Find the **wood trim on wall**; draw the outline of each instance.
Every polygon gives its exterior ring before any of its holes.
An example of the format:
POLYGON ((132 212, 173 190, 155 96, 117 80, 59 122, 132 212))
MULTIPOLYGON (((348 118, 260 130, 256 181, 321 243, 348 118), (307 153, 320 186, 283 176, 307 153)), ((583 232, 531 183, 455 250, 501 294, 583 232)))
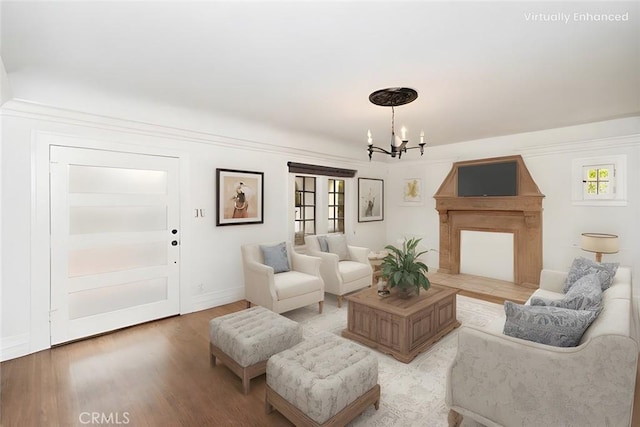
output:
POLYGON ((287 164, 288 165, 289 173, 300 173, 314 175, 318 175, 338 177, 346 177, 351 178, 356 175, 357 171, 352 169, 348 169, 309 164, 299 163, 289 161, 287 164))
POLYGON ((440 242, 439 246, 440 256, 439 272, 450 274, 460 274, 460 239, 462 230, 514 233, 514 282, 519 285, 537 288, 542 267, 542 201, 544 197, 531 176, 521 156, 506 156, 501 157, 460 162, 454 163, 449 173, 434 196, 440 221, 440 242), (457 197, 457 184, 458 168, 462 166, 517 161, 517 196, 457 197))

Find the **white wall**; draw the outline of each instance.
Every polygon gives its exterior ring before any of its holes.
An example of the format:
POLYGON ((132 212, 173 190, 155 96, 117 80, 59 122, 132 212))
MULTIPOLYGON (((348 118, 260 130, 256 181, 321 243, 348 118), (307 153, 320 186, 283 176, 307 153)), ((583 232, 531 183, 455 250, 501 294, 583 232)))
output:
MULTIPOLYGON (((2 115, 2 245, 11 249, 2 256, 2 360, 49 348, 48 230, 47 226, 48 144, 82 145, 98 148, 173 155, 181 159, 182 244, 181 249, 181 312, 185 313, 235 301, 244 297, 243 280, 239 247, 242 243, 287 240, 292 219, 287 216, 289 198, 287 161, 291 161, 357 169, 362 177, 383 177, 386 169, 375 162, 369 163, 364 149, 351 151, 338 141, 324 141, 312 136, 287 133, 272 128, 223 119, 199 112, 169 109, 165 106, 130 104, 122 108, 130 113, 129 120, 114 119, 108 110, 99 115, 76 112, 10 100, 0 111, 2 115), (265 194, 264 224, 215 227, 215 179, 216 167, 264 172, 265 194), (162 126, 140 122, 135 112, 143 111, 145 116, 162 126), (204 209, 205 218, 195 218, 194 209, 204 209), (179 127, 181 117, 189 127, 179 127)), ((384 223, 360 224, 353 220, 347 230, 349 241, 355 244, 376 247, 384 243, 384 223)), ((357 204, 357 178, 348 186, 347 203, 357 204)))
MULTIPOLYGON (((388 240, 392 241, 399 237, 413 235, 423 237, 427 247, 437 249, 439 245, 439 224, 433 196, 448 173, 453 162, 465 160, 521 154, 533 178, 544 195, 543 206, 543 268, 566 270, 576 256, 593 257, 579 248, 581 232, 589 231, 618 234, 620 238, 620 250, 618 254, 604 255, 604 261, 618 262, 632 268, 636 304, 640 301, 640 184, 640 117, 636 117, 550 130, 520 134, 428 148, 420 161, 390 164, 388 184, 390 204, 386 223, 388 240), (627 155, 627 205, 619 207, 576 206, 572 204, 572 160, 578 158, 617 155, 627 155), (400 190, 404 178, 422 177, 425 190, 425 206, 415 207, 400 206, 401 198, 400 190)), ((439 262, 437 252, 431 252, 426 260, 432 271, 436 270, 439 262)))
MULTIPOLYGON (((9 96, 9 88, 8 79, 2 58, 0 55, 0 107, 9 96)), ((3 198, 2 187, 2 174, 0 174, 0 260, 2 260, 2 238, 3 234, 2 227, 2 202, 3 198)), ((0 120, 0 166, 2 163, 2 138, 3 134, 2 125, 2 120, 0 120)), ((0 274, 0 309, 1 311, 3 303, 2 296, 2 274, 0 274)), ((0 332, 2 331, 2 317, 0 311, 0 332)), ((1 15, 2 8, 0 5, 0 23, 2 22, 1 15)), ((2 347, 0 344, 0 352, 2 347)), ((1 262, 0 267, 1 269, 1 262)))
MULTIPOLYGON (((2 360, 19 356, 49 347, 48 301, 49 295, 47 255, 48 233, 42 226, 48 214, 41 201, 47 198, 47 141, 58 138, 93 147, 175 155, 181 159, 182 237, 181 309, 183 313, 226 303, 243 297, 243 286, 239 245, 246 242, 265 242, 290 238, 290 220, 286 213, 289 197, 287 161, 322 164, 359 170, 357 176, 385 179, 385 222, 359 223, 353 218, 347 231, 350 242, 376 250, 405 236, 423 236, 423 247, 438 249, 438 219, 433 196, 454 161, 503 155, 522 154, 530 172, 544 194, 544 267, 565 269, 576 255, 586 255, 577 248, 580 233, 586 230, 617 233, 621 238, 619 254, 605 256, 609 260, 632 266, 636 278, 640 272, 640 188, 640 117, 430 148, 420 160, 405 159, 393 162, 368 162, 364 149, 337 141, 326 141, 313 136, 289 133, 269 127, 199 112, 130 100, 99 100, 93 96, 80 103, 65 105, 97 113, 91 114, 15 101, 6 102, 0 110, 2 130, 1 152, 2 236, 2 360), (624 207, 579 207, 571 205, 571 161, 577 157, 591 157, 603 154, 624 154, 628 156, 628 205, 624 207), (265 224, 215 227, 215 171, 216 167, 261 171, 265 174, 265 224), (401 190, 403 178, 422 178, 425 198, 421 206, 403 206, 401 190), (193 209, 205 209, 205 218, 194 218, 193 209)), ((352 190, 347 199, 355 213, 357 198, 357 178, 347 186, 352 190)), ((434 251, 428 254, 427 263, 434 268, 438 266, 438 254, 434 251)))
POLYGON ((6 101, 10 100, 12 96, 8 76, 5 69, 3 61, 0 55, 0 106, 6 102, 6 101))
MULTIPOLYGON (((514 135, 436 147, 427 150, 422 161, 390 165, 389 180, 390 194, 395 194, 395 204, 399 206, 401 194, 393 190, 401 187, 403 179, 418 176, 424 177, 423 185, 426 192, 425 205, 420 207, 398 207, 390 210, 391 214, 387 223, 388 239, 392 240, 397 236, 413 234, 423 236, 433 249, 438 247, 438 219, 433 196, 449 171, 453 162, 465 160, 518 154, 522 155, 529 171, 545 197, 543 203, 543 252, 545 268, 567 268, 576 255, 589 255, 578 248, 580 233, 590 230, 620 234, 621 249, 618 254, 605 256, 610 260, 634 266, 638 274, 640 255, 640 246, 636 244, 640 235, 640 119, 636 117, 558 129, 514 135), (576 158, 617 155, 622 154, 627 155, 627 168, 628 204, 623 207, 604 207, 576 206, 572 204, 571 184, 572 160, 576 158)), ((437 256, 433 256, 430 265, 438 266, 437 256)))

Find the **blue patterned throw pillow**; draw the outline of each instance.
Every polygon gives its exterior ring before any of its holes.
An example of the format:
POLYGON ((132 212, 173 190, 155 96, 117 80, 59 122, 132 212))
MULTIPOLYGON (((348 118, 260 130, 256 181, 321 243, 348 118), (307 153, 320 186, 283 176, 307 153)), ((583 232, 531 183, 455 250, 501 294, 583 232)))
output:
POLYGON ((582 277, 575 282, 570 288, 562 300, 549 300, 538 297, 532 297, 530 304, 537 306, 550 306, 578 310, 600 310, 602 301, 602 294, 601 283, 597 274, 593 273, 582 277))
POLYGON ((324 252, 329 252, 328 244, 326 236, 318 236, 317 238, 320 248, 321 251, 324 252))
POLYGON ((596 274, 601 284, 602 291, 604 291, 610 287, 618 268, 619 263, 599 263, 583 257, 575 258, 569 270, 564 286, 563 292, 567 293, 573 284, 580 278, 589 274, 596 274))
POLYGON ((547 306, 535 306, 519 305, 509 301, 505 301, 504 306, 506 317, 503 333, 506 335, 539 343, 560 347, 572 347, 578 345, 584 332, 598 315, 598 311, 588 310, 576 310, 547 306))
POLYGON ((272 246, 259 245, 263 255, 264 264, 269 266, 273 268, 275 273, 287 272, 291 270, 290 269, 288 258, 286 243, 284 242, 272 246))

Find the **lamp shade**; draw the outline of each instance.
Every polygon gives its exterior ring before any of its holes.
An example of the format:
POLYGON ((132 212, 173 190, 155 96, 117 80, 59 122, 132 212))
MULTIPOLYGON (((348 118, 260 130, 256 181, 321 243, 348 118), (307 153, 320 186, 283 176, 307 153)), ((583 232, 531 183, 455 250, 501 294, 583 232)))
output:
POLYGON ((590 252, 611 254, 619 251, 618 235, 599 233, 582 233, 581 244, 581 249, 590 252))

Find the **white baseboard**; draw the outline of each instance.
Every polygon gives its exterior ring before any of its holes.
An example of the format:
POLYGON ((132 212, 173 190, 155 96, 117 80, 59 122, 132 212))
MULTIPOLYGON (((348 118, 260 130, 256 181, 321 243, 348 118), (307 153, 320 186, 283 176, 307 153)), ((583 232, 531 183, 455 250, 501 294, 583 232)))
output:
POLYGON ((31 353, 30 344, 30 337, 29 333, 22 334, 1 338, 0 353, 0 361, 4 361, 27 355, 31 353))
MULTIPOLYGON (((192 296, 191 302, 188 306, 190 310, 181 314, 199 311, 235 302, 244 299, 244 286, 235 287, 235 288, 212 292, 205 293, 192 296)), ((5 361, 28 355, 35 352, 31 347, 31 338, 29 333, 25 333, 6 337, 0 338, 0 361, 5 361)))
POLYGON ((205 293, 192 296, 192 299, 189 312, 199 311, 238 301, 244 299, 244 286, 236 287, 235 288, 212 292, 205 293))
MULTIPOLYGON (((192 296, 191 302, 188 306, 190 309, 182 314, 203 310, 235 302, 244 299, 244 286, 240 286, 234 288, 200 294, 192 296)), ((22 334, 5 337, 0 338, 0 361, 5 361, 24 356, 35 352, 31 347, 31 337, 29 333, 22 334)))

